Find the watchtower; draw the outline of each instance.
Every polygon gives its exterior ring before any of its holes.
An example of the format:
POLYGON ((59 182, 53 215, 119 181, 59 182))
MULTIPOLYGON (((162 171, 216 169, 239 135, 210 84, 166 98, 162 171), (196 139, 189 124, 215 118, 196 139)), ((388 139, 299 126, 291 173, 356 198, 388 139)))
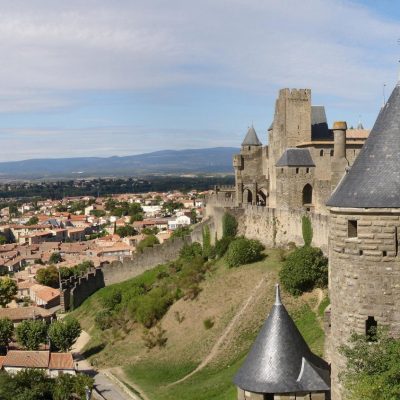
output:
POLYGON ((345 175, 327 203, 330 211, 329 278, 331 306, 330 354, 332 366, 332 400, 342 399, 341 387, 338 377, 340 370, 344 367, 345 361, 339 354, 339 348, 350 336, 352 331, 368 334, 372 326, 386 325, 393 335, 400 336, 400 288, 399 284, 400 268, 399 246, 400 222, 400 86, 396 85, 388 101, 382 109, 364 146, 349 172, 345 175))

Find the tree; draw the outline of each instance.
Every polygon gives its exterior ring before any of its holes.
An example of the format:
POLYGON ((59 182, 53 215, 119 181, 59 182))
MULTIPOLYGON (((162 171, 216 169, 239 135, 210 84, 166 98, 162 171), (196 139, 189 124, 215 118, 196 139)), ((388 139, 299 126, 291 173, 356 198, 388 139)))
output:
POLYGON ((135 229, 130 225, 124 225, 126 226, 118 227, 116 230, 116 234, 117 234, 121 237, 133 236, 134 235, 137 233, 135 229))
POLYGON ((370 337, 358 334, 352 334, 348 344, 341 346, 339 350, 341 354, 345 356, 347 360, 347 365, 339 377, 343 384, 346 390, 346 399, 351 400, 356 400, 360 399, 367 400, 387 400, 398 399, 400 395, 400 365, 399 361, 400 351, 400 340, 394 338, 389 335, 386 329, 378 329, 375 333, 374 341, 370 342, 370 337))
POLYGON ((60 274, 61 279, 67 279, 74 275, 74 272, 72 268, 65 267, 61 267, 58 269, 60 274))
POLYGON ((37 216, 33 216, 27 221, 26 225, 30 226, 31 225, 35 225, 39 222, 39 218, 37 216))
POLYGON ((0 245, 3 245, 7 243, 7 239, 4 235, 0 235, 0 245))
POLYGON ((233 215, 226 212, 223 216, 222 222, 223 228, 223 237, 230 237, 232 238, 236 236, 237 232, 237 228, 238 224, 235 217, 233 215))
POLYGON ((261 259, 262 255, 261 253, 264 247, 258 240, 252 240, 241 237, 232 241, 229 246, 226 255, 226 261, 229 267, 237 267, 241 265, 257 261, 261 259))
POLYGON ((12 321, 7 318, 1 318, 0 321, 0 347, 7 347, 12 338, 14 331, 14 326, 12 321))
POLYGON ((159 244, 159 242, 158 238, 154 235, 150 235, 148 236, 142 240, 141 240, 137 246, 137 251, 139 252, 143 252, 143 249, 146 247, 152 247, 156 244, 159 244))
POLYGON ((172 233, 171 238, 175 238, 179 237, 182 238, 190 234, 191 230, 189 226, 183 226, 176 228, 172 233))
POLYGON ((16 339, 22 346, 28 350, 38 350, 41 343, 45 343, 47 339, 47 331, 48 327, 44 322, 37 320, 23 320, 16 328, 16 339))
POLYGON ((205 225, 202 230, 203 251, 203 254, 206 259, 210 258, 212 254, 211 238, 210 229, 208 225, 205 225))
POLYGON ((60 253, 59 252, 56 252, 52 253, 49 259, 49 262, 52 264, 56 264, 62 261, 62 258, 60 253))
POLYGON ((11 302, 17 293, 17 283, 8 277, 7 277, 0 279, 0 306, 5 308, 7 304, 11 302))
POLYGON ((299 295, 304 292, 311 290, 315 287, 326 287, 328 280, 328 260, 323 254, 321 249, 308 246, 306 246, 295 249, 292 253, 288 255, 280 272, 280 280, 284 288, 293 295, 299 295))
POLYGON ((162 208, 165 213, 170 215, 174 213, 176 210, 184 208, 184 206, 182 203, 178 202, 169 201, 165 203, 164 203, 162 207, 162 208))
POLYGON ((48 286, 55 288, 59 287, 59 277, 58 268, 53 265, 47 266, 49 267, 39 269, 36 274, 35 278, 37 282, 43 285, 48 286))
POLYGON ((85 374, 80 374, 75 376, 68 374, 62 374, 57 377, 53 386, 53 400, 63 400, 82 399, 86 399, 85 390, 86 388, 93 389, 94 379, 85 374))
POLYGON ((68 318, 56 321, 51 324, 48 331, 48 335, 52 345, 57 349, 65 352, 69 351, 80 335, 82 330, 80 325, 78 321, 74 318, 68 318))
POLYGON ((302 218, 302 233, 305 247, 306 246, 310 246, 312 241, 313 235, 313 231, 311 223, 309 216, 305 215, 303 215, 302 218))

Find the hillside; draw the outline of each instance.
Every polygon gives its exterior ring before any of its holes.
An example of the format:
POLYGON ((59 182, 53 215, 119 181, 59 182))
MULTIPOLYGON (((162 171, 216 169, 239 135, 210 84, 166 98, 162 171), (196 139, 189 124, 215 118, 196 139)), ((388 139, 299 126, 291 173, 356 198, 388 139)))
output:
POLYGON ((143 154, 119 157, 95 157, 34 159, 9 162, 0 162, 0 178, 34 178, 59 177, 116 176, 136 176, 145 174, 164 173, 232 173, 232 155, 238 152, 238 148, 224 147, 213 148, 178 150, 166 150, 143 154))
MULTIPOLYGON (((235 399, 236 390, 231 381, 253 342, 273 303, 274 297, 274 286, 280 266, 280 254, 278 250, 268 250, 263 261, 230 269, 220 259, 206 275, 205 280, 200 284, 202 290, 194 301, 181 299, 175 302, 161 320, 162 327, 166 330, 167 343, 164 348, 146 349, 143 343, 143 328, 137 324, 126 321, 122 328, 112 328, 102 332, 94 326, 94 317, 102 308, 103 299, 115 288, 128 288, 138 278, 98 291, 73 313, 81 322, 92 338, 86 349, 86 354, 94 365, 101 369, 109 368, 127 384, 136 386, 151 400, 169 400, 176 399, 207 400, 211 399, 228 400, 235 399), (210 360, 205 367, 183 382, 169 386, 172 383, 184 377, 196 368, 208 355, 210 360), (207 330, 205 326, 208 319, 215 323, 207 330), (232 325, 232 320, 240 311, 240 314, 232 325), (219 346, 215 345, 224 334, 219 346)), ((317 294, 309 294, 297 299, 283 293, 283 300, 312 349, 318 354, 322 354, 323 344, 323 334, 318 316, 313 310, 317 301, 317 294)), ((149 277, 158 273, 148 271, 149 277)))

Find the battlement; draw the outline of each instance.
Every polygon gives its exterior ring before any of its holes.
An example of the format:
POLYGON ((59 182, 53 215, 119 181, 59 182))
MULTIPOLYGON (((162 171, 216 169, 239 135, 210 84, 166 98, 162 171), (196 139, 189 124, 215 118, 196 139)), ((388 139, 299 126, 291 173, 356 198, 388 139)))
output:
POLYGON ((310 101, 311 99, 311 89, 294 89, 284 88, 286 89, 281 89, 279 92, 279 97, 281 98, 285 98, 291 100, 297 100, 310 101))

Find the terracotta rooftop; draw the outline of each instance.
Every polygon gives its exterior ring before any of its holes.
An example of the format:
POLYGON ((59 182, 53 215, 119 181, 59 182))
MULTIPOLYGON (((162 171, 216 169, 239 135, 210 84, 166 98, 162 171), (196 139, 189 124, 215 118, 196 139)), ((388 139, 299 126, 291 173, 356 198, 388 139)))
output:
POLYGON ((9 350, 3 361, 3 367, 11 367, 34 368, 47 368, 49 364, 49 351, 31 351, 9 350))
POLYGON ((38 307, 31 306, 31 307, 6 308, 0 308, 0 318, 7 318, 14 322, 20 321, 28 319, 32 319, 34 317, 49 317, 55 314, 48 310, 38 307))
POLYGON ((71 353, 51 353, 50 356, 49 369, 66 370, 74 370, 74 365, 73 358, 71 353))

